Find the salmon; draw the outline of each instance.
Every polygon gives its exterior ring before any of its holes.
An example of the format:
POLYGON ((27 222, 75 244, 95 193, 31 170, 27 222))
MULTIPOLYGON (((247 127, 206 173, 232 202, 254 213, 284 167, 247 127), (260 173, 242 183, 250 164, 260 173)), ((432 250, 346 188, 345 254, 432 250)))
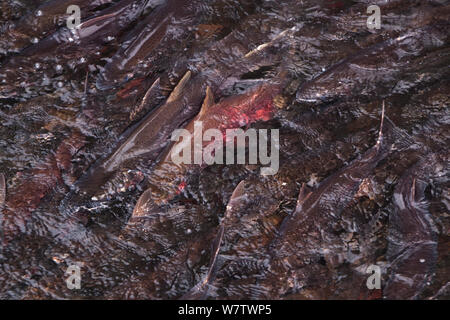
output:
MULTIPOLYGON (((247 126, 257 121, 266 121, 272 118, 275 112, 274 99, 280 92, 281 88, 279 84, 275 83, 266 83, 243 94, 227 98, 213 105, 212 91, 209 89, 200 113, 184 128, 194 135, 195 123, 199 121, 203 123, 203 132, 209 129, 220 129, 223 133, 227 129, 239 128, 243 126, 247 126)), ((152 176, 148 178, 151 184, 153 179, 159 181, 144 192, 139 199, 134 209, 132 218, 137 218, 147 215, 151 215, 152 209, 157 209, 158 205, 172 198, 183 189, 186 183, 183 178, 190 166, 182 163, 178 165, 172 161, 172 156, 177 146, 173 144, 171 148, 165 152, 157 166, 152 170, 152 176)), ((203 148, 211 143, 204 142, 203 148)), ((194 142, 192 139, 191 143, 193 147, 194 142)), ((194 147, 190 148, 194 153, 194 147)))
POLYGON ((383 291, 386 298, 391 299, 418 299, 426 288, 428 283, 432 281, 435 266, 437 261, 438 249, 438 229, 428 209, 429 205, 425 195, 425 190, 431 179, 444 174, 443 170, 448 167, 448 155, 432 153, 422 159, 403 174, 396 186, 393 197, 395 208, 389 217, 389 240, 387 256, 392 271, 383 291))

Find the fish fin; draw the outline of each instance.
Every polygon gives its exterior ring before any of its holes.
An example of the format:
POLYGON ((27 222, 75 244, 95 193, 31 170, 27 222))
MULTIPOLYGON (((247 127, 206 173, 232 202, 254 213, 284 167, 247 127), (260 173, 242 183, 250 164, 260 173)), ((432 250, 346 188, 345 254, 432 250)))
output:
POLYGON ((183 77, 179 82, 172 92, 167 100, 167 104, 168 103, 172 102, 178 99, 181 95, 183 91, 190 79, 192 74, 190 70, 188 70, 183 77))
POLYGON ((151 96, 155 96, 159 93, 161 92, 160 79, 161 78, 157 78, 146 92, 141 102, 130 114, 130 120, 134 121, 136 117, 138 113, 139 113, 144 109, 148 102, 151 96))
POLYGON ((294 32, 298 31, 298 27, 293 27, 283 31, 277 35, 276 35, 274 39, 268 42, 264 43, 260 45, 256 48, 245 54, 244 58, 248 58, 253 55, 257 53, 259 53, 263 51, 267 48, 274 45, 275 44, 286 36, 292 35, 294 32))
POLYGON ((241 201, 243 196, 245 196, 245 183, 243 179, 236 187, 233 192, 227 205, 226 210, 224 217, 226 219, 230 217, 234 208, 235 208, 237 203, 241 201))
POLYGON ((210 87, 208 86, 206 90, 206 93, 204 101, 200 111, 198 115, 200 117, 202 117, 214 103, 214 95, 210 87))
POLYGON ((149 89, 147 91, 143 98, 142 103, 146 102, 146 101, 151 93, 156 90, 161 90, 160 81, 160 77, 158 77, 153 83, 149 89))
POLYGON ((383 137, 383 129, 385 114, 385 101, 383 100, 382 108, 381 121, 379 132, 379 134, 377 142, 377 148, 381 148, 380 147, 382 143, 383 137))
POLYGON ((412 137, 405 131, 394 124, 385 113, 385 102, 383 99, 380 128, 378 137, 377 142, 375 147, 379 150, 382 148, 389 147, 396 150, 413 149, 421 148, 412 137))
POLYGON ((144 216, 150 211, 151 207, 149 204, 152 204, 152 194, 151 189, 147 189, 139 198, 136 204, 132 214, 132 218, 135 218, 144 216))
POLYGON ((306 185, 304 182, 302 185, 298 196, 296 210, 294 211, 298 212, 301 211, 302 207, 302 206, 312 193, 306 185))

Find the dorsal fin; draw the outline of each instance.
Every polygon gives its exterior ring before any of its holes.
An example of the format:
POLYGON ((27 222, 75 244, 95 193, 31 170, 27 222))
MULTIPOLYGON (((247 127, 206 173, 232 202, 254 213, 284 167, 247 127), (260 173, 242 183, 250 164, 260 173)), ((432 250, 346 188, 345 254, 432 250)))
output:
POLYGON ((415 202, 416 200, 416 179, 414 176, 411 188, 412 202, 415 202))
POLYGON ((242 199, 243 196, 245 196, 245 183, 243 179, 236 187, 233 192, 227 205, 226 210, 224 217, 224 219, 229 219, 232 214, 232 212, 236 205, 236 203, 239 203, 242 199))
POLYGON ((308 190, 305 183, 303 183, 300 190, 298 197, 296 208, 295 210, 296 212, 301 211, 302 207, 302 206, 312 193, 312 192, 308 190))
POLYGON ((183 77, 179 82, 172 92, 167 100, 167 104, 168 103, 172 102, 178 99, 189 81, 191 77, 191 70, 187 71, 183 77))
POLYGON ((206 90, 206 93, 205 98, 198 116, 199 117, 203 116, 207 111, 214 103, 214 95, 210 87, 208 86, 206 90))

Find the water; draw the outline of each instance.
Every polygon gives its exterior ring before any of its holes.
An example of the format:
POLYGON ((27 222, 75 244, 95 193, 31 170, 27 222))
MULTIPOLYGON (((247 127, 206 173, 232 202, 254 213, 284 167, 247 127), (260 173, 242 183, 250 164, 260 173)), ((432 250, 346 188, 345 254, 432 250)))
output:
MULTIPOLYGON (((182 297, 207 276, 213 254, 211 247, 222 225, 225 231, 214 269, 202 298, 267 298, 271 299, 352 298, 448 298, 448 214, 449 198, 448 141, 449 71, 448 4, 444 1, 381 1, 382 29, 369 31, 366 24, 368 4, 363 1, 246 1, 226 0, 204 1, 173 1, 163 8, 151 2, 144 10, 140 1, 121 0, 101 5, 91 1, 78 1, 83 13, 82 21, 94 20, 95 32, 76 41, 65 41, 64 24, 65 1, 48 1, 59 5, 42 6, 36 1, 3 2, 0 17, 0 170, 6 180, 6 199, 2 212, 2 245, 0 253, 0 297, 6 299, 106 299, 176 299, 182 297), (260 165, 219 165, 190 167, 182 176, 154 170, 159 159, 145 154, 120 163, 119 168, 98 185, 88 175, 133 132, 152 110, 163 104, 187 70, 202 77, 200 95, 205 83, 212 87, 216 101, 243 93, 262 83, 282 81, 282 92, 275 98, 273 119, 250 124, 255 129, 280 129, 280 169, 276 175, 264 177, 259 174, 260 165), (353 185, 344 188, 339 173, 354 177, 351 165, 375 146, 379 133, 383 100, 390 125, 385 133, 386 154, 353 185), (136 201, 147 188, 167 190, 177 180, 185 181, 178 193, 162 194, 162 205, 147 218, 129 223, 136 201), (322 210, 304 208, 294 215, 302 183, 319 200, 322 210), (228 220, 223 219, 231 195, 240 181, 244 181, 246 197, 228 220), (382 290, 370 292, 366 285, 366 267, 376 264, 381 267, 382 290), (68 289, 65 271, 73 264, 81 268, 81 289, 68 289), (304 221, 297 237, 281 232, 282 222, 291 215, 304 221), (398 276, 410 277, 420 275, 410 287, 395 282, 398 276), (159 77, 158 88, 145 99, 146 93, 159 77), (321 194, 313 193, 329 182, 332 187, 321 194), (93 193, 83 194, 83 186, 90 186, 93 193), (109 17, 120 10, 127 7, 127 13, 109 17), (417 252, 409 251, 411 246, 423 248, 417 252), (431 244, 422 247, 420 240, 431 244)), ((167 144, 167 138, 154 141, 167 144)))

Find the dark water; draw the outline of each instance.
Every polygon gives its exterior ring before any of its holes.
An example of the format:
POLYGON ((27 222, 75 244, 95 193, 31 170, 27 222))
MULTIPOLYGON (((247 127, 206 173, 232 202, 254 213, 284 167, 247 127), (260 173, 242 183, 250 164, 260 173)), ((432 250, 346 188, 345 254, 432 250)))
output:
POLYGON ((7 299, 176 299, 184 296, 217 299, 394 299, 449 299, 449 99, 450 86, 449 1, 357 1, 335 0, 312 1, 226 0, 190 1, 67 1, 45 1, 1 1, 0 6, 0 171, 6 179, 6 200, 1 202, 0 298, 7 299), (207 84, 212 89, 216 102, 254 90, 261 84, 281 86, 270 104, 273 108, 270 118, 254 118, 246 127, 280 130, 280 169, 274 176, 259 175, 260 165, 228 165, 192 166, 179 173, 161 164, 161 155, 170 148, 167 137, 159 133, 185 126, 199 110, 207 84), (149 119, 162 110, 162 115, 136 143, 148 151, 125 160, 124 156, 110 158, 149 119), (171 107, 174 115, 182 114, 175 122, 165 102, 188 69, 193 74, 186 89, 177 97, 192 109, 184 114, 171 107), (130 220, 138 198, 150 188, 157 203, 164 203, 144 219, 130 220), (73 3, 81 7, 82 30, 73 34, 66 27, 66 7, 73 3), (366 285, 368 266, 377 264, 381 271, 381 290, 369 290, 366 285), (381 29, 368 29, 366 9, 373 3, 381 7, 381 29), (68 289, 65 271, 73 264, 81 268, 81 289, 68 289), (240 196, 231 210, 227 205, 240 181, 240 196), (103 170, 106 159, 114 159, 119 164, 107 172, 103 170), (385 107, 381 144, 379 138, 383 102, 385 107), (197 291, 191 290, 209 275, 207 284, 197 291), (182 181, 184 187, 175 192, 172 184, 182 181), (214 248, 222 229, 223 237, 214 248))

